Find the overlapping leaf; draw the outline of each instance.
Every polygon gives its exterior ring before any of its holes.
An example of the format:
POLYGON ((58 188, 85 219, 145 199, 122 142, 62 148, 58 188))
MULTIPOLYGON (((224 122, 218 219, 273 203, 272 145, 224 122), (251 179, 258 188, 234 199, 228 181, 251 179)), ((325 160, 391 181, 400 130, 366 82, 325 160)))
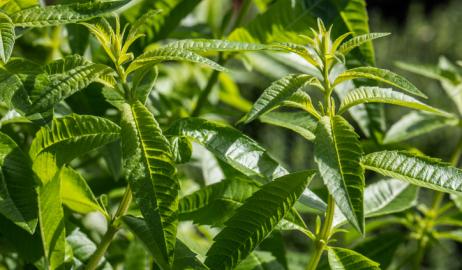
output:
POLYGON ((245 123, 248 123, 259 117, 261 115, 279 105, 284 101, 290 97, 298 90, 308 83, 313 77, 309 75, 290 74, 274 82, 267 88, 264 91, 257 101, 254 104, 250 112, 246 115, 242 121, 245 123))
POLYGON ((126 175, 133 193, 134 199, 139 207, 161 253, 162 259, 172 265, 175 246, 176 234, 179 184, 176 174, 176 170, 169 142, 163 133, 153 116, 141 102, 137 101, 132 104, 124 104, 122 122, 122 145, 126 175))
POLYGON ((315 173, 308 171, 286 175, 267 184, 249 198, 225 224, 225 228, 214 238, 214 243, 207 253, 205 264, 212 269, 232 269, 250 254, 258 245, 274 228, 283 218, 297 200, 315 173))
POLYGON ((90 19, 99 15, 113 11, 123 6, 129 2, 128 0, 115 0, 113 1, 96 2, 92 1, 83 3, 76 3, 64 5, 53 5, 44 7, 36 6, 20 10, 10 15, 15 26, 22 27, 39 27, 57 25, 69 23, 73 23, 90 19))
POLYGON ((346 71, 340 74, 335 80, 334 85, 338 84, 346 80, 358 79, 362 78, 375 80, 384 83, 402 90, 410 94, 422 97, 426 97, 419 89, 406 79, 403 77, 388 70, 371 67, 358 67, 346 71))
POLYGON ((308 140, 312 141, 315 137, 314 133, 317 125, 317 119, 305 112, 275 112, 273 111, 260 116, 260 121, 265 123, 286 128, 291 130, 299 134, 308 140))
POLYGON ((462 171, 438 160, 423 156, 418 156, 409 152, 395 151, 383 151, 371 153, 363 157, 362 163, 366 169, 375 171, 383 175, 393 177, 410 183, 419 186, 450 193, 458 193, 462 192, 462 171))
POLYGON ((225 71, 226 69, 213 61, 201 56, 200 55, 188 50, 179 49, 175 48, 164 47, 155 50, 149 51, 143 54, 138 57, 131 63, 127 69, 127 74, 132 72, 140 68, 151 66, 167 61, 183 61, 187 62, 198 63, 206 65, 216 70, 221 71, 225 71))
POLYGON ((329 117, 325 116, 320 121, 316 130, 315 148, 314 153, 319 172, 330 193, 333 197, 337 205, 350 223, 360 232, 364 232, 364 212, 363 201, 364 179, 364 170, 360 164, 360 160, 363 152, 360 145, 358 136, 348 122, 340 116, 329 117))
POLYGON ((15 41, 15 37, 14 26, 12 22, 10 17, 6 14, 2 12, 0 12, 0 58, 4 63, 8 62, 9 59, 13 50, 14 45, 15 41))
POLYGON ((28 157, 24 154, 12 139, 3 133, 0 133, 0 165, 1 169, 0 174, 0 213, 9 219, 17 225, 30 233, 33 233, 37 224, 37 194, 34 188, 36 185, 33 171, 31 169, 31 162, 28 157))
POLYGON ((356 252, 348 249, 336 247, 329 247, 328 254, 329 264, 332 270, 380 270, 379 264, 356 252))
POLYGON ((363 44, 375 39, 379 38, 384 37, 390 34, 391 33, 366 33, 368 34, 364 34, 356 36, 343 43, 340 47, 339 50, 342 54, 347 54, 352 50, 357 47, 361 46, 363 44))
POLYGON ((398 121, 391 126, 385 135, 383 142, 387 144, 388 143, 396 143, 404 141, 418 136, 427 134, 433 131, 446 127, 452 127, 457 125, 460 121, 455 117, 447 117, 436 115, 420 112, 412 112, 405 115, 398 121))
POLYGON ((392 90, 388 88, 370 87, 361 87, 353 90, 348 93, 343 99, 339 109, 339 115, 345 112, 352 107, 364 103, 383 103, 392 104, 424 111, 446 116, 451 117, 451 114, 425 104, 405 94, 398 92, 392 90))

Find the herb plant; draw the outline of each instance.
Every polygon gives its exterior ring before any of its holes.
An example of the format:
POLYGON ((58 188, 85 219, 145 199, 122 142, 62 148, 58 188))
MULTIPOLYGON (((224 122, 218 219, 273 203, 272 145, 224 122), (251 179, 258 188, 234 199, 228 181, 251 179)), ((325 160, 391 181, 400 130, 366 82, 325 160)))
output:
MULTIPOLYGON (((339 233, 355 234, 358 241, 369 232, 365 219, 372 217, 388 217, 411 208, 415 203, 418 186, 438 191, 434 205, 415 229, 411 227, 418 214, 403 223, 418 236, 419 247, 415 262, 418 268, 438 212, 452 207, 440 206, 444 193, 462 193, 462 172, 454 166, 395 145, 384 146, 399 128, 392 127, 382 140, 383 130, 380 126, 382 108, 376 103, 397 105, 415 110, 426 117, 458 122, 454 115, 418 101, 426 96, 408 80, 390 71, 375 67, 372 40, 389 35, 385 33, 369 33, 364 0, 303 1, 281 0, 271 3, 264 1, 203 1, 190 0, 148 1, 59 1, 52 5, 44 5, 32 0, 16 0, 0 2, 1 113, 0 154, 0 264, 7 269, 265 269, 291 269, 296 265, 288 261, 283 241, 286 236, 307 236, 301 240, 313 247, 302 256, 305 269, 319 269, 327 267, 322 255, 326 252, 331 269, 381 269, 382 257, 379 263, 342 243, 339 233), (314 144, 314 167, 292 173, 255 140, 223 120, 236 120, 245 113, 236 126, 241 127, 257 119, 264 123, 289 129, 314 144), (285 57, 281 68, 283 75, 265 89, 253 105, 240 94, 237 81, 249 73, 266 70, 255 59, 277 63, 277 57, 285 57), (366 170, 391 178, 366 185, 366 170), (320 179, 322 192, 314 192, 307 187, 320 179), (347 121, 347 112, 356 121, 361 132, 347 121), (195 9, 207 9, 207 21, 195 9), (185 20, 197 20, 193 28, 180 21, 185 20), (261 15, 250 14, 251 7, 261 9, 261 15), (372 137, 372 147, 361 141, 365 137, 372 137), (225 65, 246 74, 234 75, 225 65), (187 92, 193 88, 204 89, 195 95, 187 92), (253 66, 255 71, 244 71, 244 66, 253 66), (230 107, 213 106, 217 101, 230 107), (213 90, 219 87, 218 99, 213 90)), ((454 237, 458 233, 438 232, 435 237, 454 237)), ((452 165, 458 165, 459 147, 452 165)), ((401 139, 410 137, 399 133, 401 139)))

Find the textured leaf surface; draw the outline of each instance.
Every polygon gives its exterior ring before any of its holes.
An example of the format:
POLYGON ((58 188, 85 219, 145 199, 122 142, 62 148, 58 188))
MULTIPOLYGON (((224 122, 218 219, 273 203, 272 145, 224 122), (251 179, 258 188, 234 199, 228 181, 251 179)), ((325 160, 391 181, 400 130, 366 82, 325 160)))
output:
POLYGON ((63 167, 60 174, 61 182, 61 198, 63 203, 74 212, 85 214, 95 211, 98 211, 104 215, 109 216, 103 208, 99 204, 96 198, 88 185, 82 175, 81 175, 76 171, 69 167, 63 167))
POLYGON ((364 34, 356 36, 347 41, 340 46, 339 51, 344 54, 348 54, 349 52, 355 48, 360 46, 363 44, 375 39, 379 38, 384 37, 390 34, 391 33, 367 33, 369 34, 364 34))
POLYGON ((162 254, 163 259, 171 265, 174 253, 176 236, 176 228, 178 220, 178 195, 179 185, 169 142, 162 132, 157 122, 147 108, 137 100, 134 104, 123 104, 122 131, 122 145, 125 167, 127 171, 126 175, 133 193, 133 197, 140 209, 162 254))
POLYGON ((214 243, 207 253, 205 264, 212 269, 233 269, 241 261, 247 257, 258 245, 274 228, 296 202, 314 174, 312 171, 289 174, 277 179, 265 185, 248 199, 226 223, 224 228, 214 239, 214 243))
POLYGON ((14 26, 9 16, 2 12, 0 12, 0 56, 1 60, 5 63, 8 62, 9 59, 13 50, 14 45, 15 41, 15 37, 14 26))
POLYGON ((151 66, 167 61, 182 61, 187 62, 198 63, 206 65, 216 70, 221 71, 226 71, 226 69, 213 61, 199 55, 191 51, 181 49, 166 47, 146 52, 138 57, 131 63, 127 69, 127 74, 132 72, 136 70, 147 66, 151 66))
POLYGON ((170 43, 165 46, 166 47, 191 51, 200 52, 222 51, 227 52, 252 51, 267 50, 273 47, 261 44, 232 41, 212 39, 184 39, 186 40, 181 40, 170 43))
POLYGON ((53 72, 47 78, 43 85, 40 85, 38 89, 34 89, 31 95, 32 105, 27 110, 27 114, 33 114, 39 112, 43 112, 53 108, 53 106, 76 92, 85 88, 91 83, 112 72, 112 69, 104 65, 92 63, 88 61, 79 60, 75 61, 76 57, 69 57, 63 60, 58 60, 56 65, 48 65, 49 71, 53 72), (64 71, 61 73, 56 73, 60 67, 64 71), (75 65, 80 63, 83 65, 75 65))
POLYGON ((251 110, 245 117, 242 121, 245 123, 248 123, 259 117, 261 115, 269 111, 290 97, 299 89, 305 85, 306 83, 314 77, 308 75, 290 74, 274 82, 267 88, 264 91, 257 101, 254 104, 251 110))
POLYGON ((270 112, 263 115, 259 118, 261 122, 269 124, 286 128, 291 130, 297 133, 306 139, 312 141, 315 137, 314 133, 317 125, 317 119, 305 112, 270 112))
POLYGON ((283 270, 285 269, 270 252, 266 251, 254 251, 234 269, 237 270, 283 270))
MULTIPOLYGON (((176 121, 167 131, 167 135, 188 137, 197 142, 203 145, 218 158, 245 175, 253 179, 257 179, 262 183, 266 183, 273 179, 289 173, 286 169, 270 156, 266 149, 265 149, 252 139, 239 131, 231 127, 226 125, 197 118, 189 118, 176 121)), ((306 189, 300 200, 305 205, 316 210, 325 211, 326 204, 316 195, 308 189, 306 189)))
POLYGON ((445 112, 438 109, 425 104, 417 100, 412 97, 402 93, 394 91, 388 88, 370 87, 361 87, 353 90, 348 93, 344 98, 341 103, 339 110, 339 114, 346 112, 349 108, 363 103, 383 103, 392 104, 424 111, 447 116, 451 117, 451 114, 445 112))
POLYGON ((403 77, 388 70, 371 67, 358 67, 346 71, 340 74, 335 80, 334 85, 338 84, 346 80, 360 79, 361 78, 370 79, 385 83, 389 85, 402 90, 410 94, 422 97, 426 97, 419 89, 406 79, 403 77))
POLYGON ((388 143, 396 143, 400 142, 417 137, 417 136, 424 135, 442 128, 447 127, 452 127, 457 125, 459 121, 456 117, 446 117, 420 112, 412 112, 405 115, 398 121, 391 126, 385 135, 383 142, 387 144, 388 143))
MULTIPOLYGON (((179 206, 179 214, 180 220, 192 220, 196 223, 205 225, 222 226, 244 202, 244 201, 261 188, 249 179, 232 178, 223 180, 219 182, 205 187, 193 193, 181 198, 179 206)), ((278 226, 278 229, 285 230, 297 230, 306 231, 306 226, 297 212, 293 209, 278 226)))
POLYGON ((29 154, 34 162, 42 153, 52 153, 60 163, 58 165, 67 163, 78 156, 91 150, 113 141, 117 140, 120 136, 120 128, 111 121, 100 117, 74 114, 60 118, 57 118, 52 121, 51 125, 42 127, 37 134, 31 145, 29 154))
POLYGON ((17 11, 28 8, 34 6, 39 5, 38 0, 3 0, 5 1, 0 1, 0 8, 6 12, 7 14, 11 14, 17 11))
MULTIPOLYGON (((366 187, 364 194, 364 207, 365 217, 372 217, 385 215, 403 211, 415 205, 417 201, 418 187, 396 179, 388 179, 379 181, 366 187)), ((338 211, 335 214, 334 223, 336 227, 346 221, 345 217, 338 211)))
POLYGON ((415 185, 445 192, 459 193, 462 192, 462 171, 438 160, 423 156, 417 156, 408 152, 396 151, 382 151, 369 154, 363 157, 362 162, 365 168, 379 173, 383 175, 393 177, 405 181, 415 185))
POLYGON ((379 264, 358 253, 354 251, 342 248, 335 247, 331 247, 328 251, 329 264, 332 270, 380 270, 379 264))
POLYGON ((0 133, 0 165, 1 169, 0 176, 0 212, 17 225, 30 233, 33 233, 37 224, 38 213, 37 202, 37 193, 34 189, 36 185, 34 178, 34 174, 31 168, 31 162, 27 156, 20 149, 12 139, 5 134, 0 133))
POLYGON ((15 26, 24 27, 39 27, 57 25, 77 22, 90 19, 99 15, 110 12, 119 8, 128 3, 128 0, 121 0, 119 1, 93 2, 94 1, 83 3, 76 3, 65 5, 53 5, 45 7, 36 6, 18 11, 12 14, 11 18, 15 26))
POLYGON ((364 178, 364 170, 360 164, 360 160, 363 153, 359 141, 359 137, 349 123, 339 115, 332 118, 325 116, 320 121, 316 130, 314 157, 318 166, 318 170, 331 195, 334 197, 336 204, 351 224, 360 232, 364 232, 364 215, 363 200, 364 178))

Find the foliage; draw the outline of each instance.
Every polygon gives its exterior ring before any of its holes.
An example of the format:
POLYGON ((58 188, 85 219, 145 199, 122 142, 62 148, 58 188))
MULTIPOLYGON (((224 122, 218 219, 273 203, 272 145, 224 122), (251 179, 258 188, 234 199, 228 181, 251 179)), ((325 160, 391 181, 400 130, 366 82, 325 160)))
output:
POLYGON ((460 240, 460 213, 462 185, 462 171, 457 168, 462 146, 458 145, 450 164, 430 157, 401 142, 446 126, 459 127, 462 109, 460 68, 444 59, 437 68, 400 63, 402 68, 440 80, 458 110, 453 113, 427 104, 427 95, 407 79, 392 71, 375 67, 375 53, 372 42, 389 34, 369 32, 366 2, 362 0, 312 0, 242 1, 209 0, 127 1, 61 0, 49 5, 33 0, 7 0, 0 3, 0 268, 11 269, 296 269, 295 259, 303 252, 302 261, 306 269, 386 269, 390 265, 407 268, 407 262, 392 259, 395 253, 410 253, 415 270, 421 266, 427 247, 434 241, 460 240), (288 145, 292 143, 273 138, 269 147, 255 138, 254 129, 264 126, 269 137, 284 129, 313 147, 311 169, 294 170, 284 163, 285 156, 273 155, 273 145, 288 145), (390 104, 414 110, 384 133, 382 104, 390 104), (419 190, 436 197, 430 209, 419 201, 419 190), (260 92, 254 103, 249 100, 251 90, 260 92), (451 194, 451 202, 443 205, 445 192, 451 194), (376 181, 376 173, 386 177, 376 181))

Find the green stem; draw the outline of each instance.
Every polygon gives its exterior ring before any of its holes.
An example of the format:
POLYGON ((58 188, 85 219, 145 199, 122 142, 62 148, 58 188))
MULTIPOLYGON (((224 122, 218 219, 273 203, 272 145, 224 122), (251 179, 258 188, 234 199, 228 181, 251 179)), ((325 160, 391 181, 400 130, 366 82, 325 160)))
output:
MULTIPOLYGON (((219 71, 215 70, 214 70, 210 76, 208 81, 205 87, 201 92, 194 108, 191 113, 191 117, 195 117, 199 116, 202 109, 206 102, 208 97, 217 81, 218 81, 219 71)), ((222 53, 220 53, 219 56, 217 63, 221 65, 223 65, 226 61, 223 57, 222 53)))
MULTIPOLYGON (((413 269, 416 270, 420 269, 422 262, 428 243, 428 234, 433 230, 435 222, 437 218, 439 210, 443 201, 445 193, 437 191, 435 192, 431 208, 426 214, 424 221, 423 229, 421 233, 418 238, 418 243, 413 269)), ((453 166, 457 166, 459 162, 460 158, 462 154, 462 139, 460 139, 455 149, 450 158, 450 162, 453 166)))
POLYGON ((96 250, 90 259, 86 266, 85 270, 92 270, 96 269, 100 262, 102 258, 103 258, 115 235, 120 229, 120 223, 118 223, 119 218, 123 216, 127 211, 130 205, 132 198, 132 194, 131 190, 128 185, 125 192, 117 210, 114 216, 110 222, 108 228, 96 250))
POLYGON ((315 270, 319 263, 323 253, 331 236, 331 233, 334 215, 335 207, 335 203, 331 195, 329 195, 328 200, 328 204, 326 213, 326 217, 320 232, 316 237, 315 245, 315 249, 310 261, 305 270, 315 270))

